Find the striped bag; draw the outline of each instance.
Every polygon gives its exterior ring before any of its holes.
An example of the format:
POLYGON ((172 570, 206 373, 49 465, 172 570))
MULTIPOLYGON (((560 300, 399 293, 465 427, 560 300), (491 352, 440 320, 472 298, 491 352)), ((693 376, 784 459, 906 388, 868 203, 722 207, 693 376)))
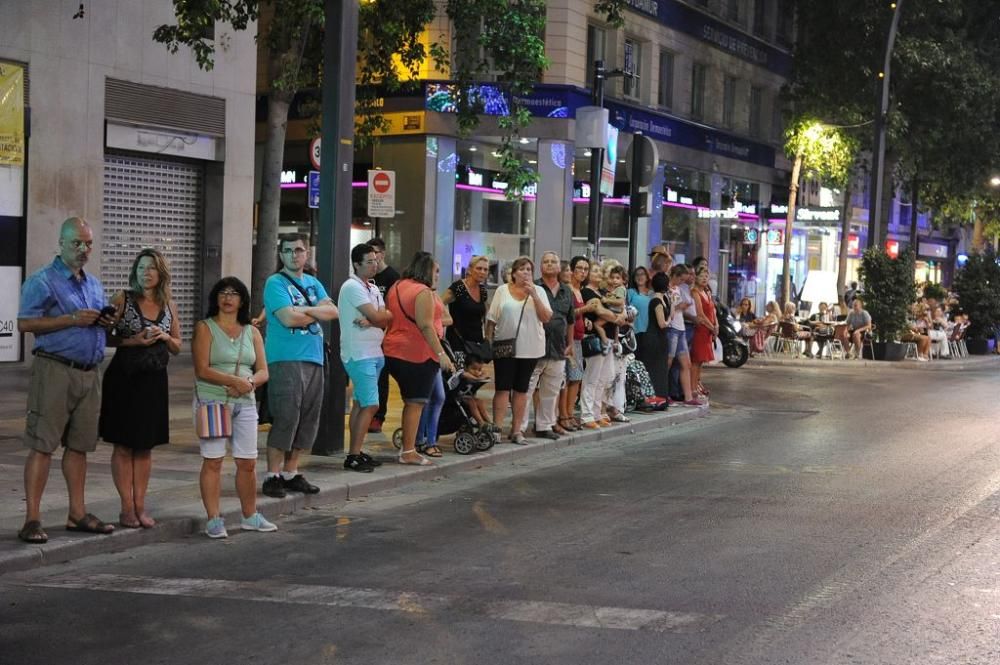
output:
POLYGON ((196 416, 196 430, 199 438, 211 439, 218 438, 227 438, 232 436, 232 408, 230 404, 221 402, 210 402, 206 403, 199 403, 196 416))

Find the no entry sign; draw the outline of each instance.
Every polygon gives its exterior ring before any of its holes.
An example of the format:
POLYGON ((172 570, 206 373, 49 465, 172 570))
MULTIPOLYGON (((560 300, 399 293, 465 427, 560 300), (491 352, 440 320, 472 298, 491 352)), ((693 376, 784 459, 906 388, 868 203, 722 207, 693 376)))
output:
POLYGON ((395 216, 395 172, 383 170, 368 170, 368 217, 390 218, 395 216))

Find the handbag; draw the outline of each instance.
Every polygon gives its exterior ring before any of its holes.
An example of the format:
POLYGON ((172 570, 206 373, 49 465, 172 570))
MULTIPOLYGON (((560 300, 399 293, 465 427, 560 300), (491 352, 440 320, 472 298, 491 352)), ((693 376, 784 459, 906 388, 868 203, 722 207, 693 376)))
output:
POLYGON ((524 312, 529 298, 526 297, 520 315, 517 327, 513 338, 499 340, 495 339, 492 342, 492 351, 494 359, 516 358, 516 343, 523 318, 524 312))
POLYGON ((603 347, 599 336, 595 334, 587 334, 581 341, 582 354, 584 358, 588 358, 603 354, 603 347))
MULTIPOLYGON (((227 438, 232 436, 232 406, 227 398, 225 402, 214 401, 210 402, 202 402, 199 395, 198 397, 197 381, 195 387, 195 393, 198 403, 195 418, 195 426, 198 437, 204 439, 227 438)), ((240 332, 240 344, 233 375, 238 375, 244 343, 243 339, 244 331, 240 332)))

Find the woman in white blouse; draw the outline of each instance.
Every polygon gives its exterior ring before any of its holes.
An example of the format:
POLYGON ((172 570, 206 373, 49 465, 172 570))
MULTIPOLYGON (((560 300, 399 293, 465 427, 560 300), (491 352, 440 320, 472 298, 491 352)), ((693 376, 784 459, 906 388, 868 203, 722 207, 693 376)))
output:
POLYGON ((503 421, 510 403, 512 410, 511 442, 523 446, 525 437, 515 424, 524 422, 524 415, 527 404, 529 383, 537 361, 545 352, 545 340, 543 324, 551 318, 552 312, 546 296, 532 280, 534 265, 530 258, 522 256, 514 261, 510 270, 510 282, 501 286, 496 290, 487 315, 486 336, 494 345, 495 394, 493 401, 493 421, 499 426, 503 421), (514 354, 510 357, 501 357, 503 347, 509 347, 508 340, 514 340, 514 354))

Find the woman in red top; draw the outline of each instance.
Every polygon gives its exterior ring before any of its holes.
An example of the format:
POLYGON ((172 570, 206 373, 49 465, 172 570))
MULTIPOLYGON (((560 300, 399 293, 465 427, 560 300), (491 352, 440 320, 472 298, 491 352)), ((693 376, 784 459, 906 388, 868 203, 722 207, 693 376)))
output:
POLYGON ((402 418, 403 432, 402 450, 399 454, 399 463, 425 466, 433 463, 415 450, 416 437, 424 406, 428 401, 441 369, 451 372, 455 369, 444 351, 438 333, 443 329, 442 322, 443 305, 434 292, 438 285, 439 266, 430 253, 421 251, 416 254, 397 282, 386 293, 386 307, 393 315, 383 341, 383 350, 388 371, 398 384, 404 403, 402 418))
POLYGON ((692 365, 691 370, 691 383, 701 394, 708 395, 700 380, 702 363, 714 361, 714 340, 718 333, 718 327, 714 302, 708 285, 709 281, 709 271, 703 267, 698 270, 691 292, 696 308, 696 325, 690 353, 692 365))

